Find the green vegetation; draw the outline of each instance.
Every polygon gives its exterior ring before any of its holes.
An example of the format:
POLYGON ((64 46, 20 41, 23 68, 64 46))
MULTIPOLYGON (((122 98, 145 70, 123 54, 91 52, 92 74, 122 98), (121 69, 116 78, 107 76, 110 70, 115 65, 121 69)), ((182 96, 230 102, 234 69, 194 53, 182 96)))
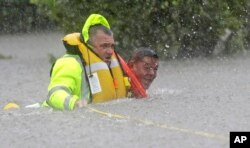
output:
POLYGON ((11 59, 13 57, 11 56, 7 56, 0 53, 0 59, 11 59))
POLYGON ((24 32, 37 31, 50 29, 54 27, 54 23, 47 18, 49 17, 44 14, 37 11, 37 6, 30 2, 30 0, 0 0, 0 29, 1 27, 0 32, 1 34, 10 33, 17 33, 24 32))
POLYGON ((149 46, 157 50, 162 59, 185 57, 210 56, 216 54, 231 54, 245 51, 249 49, 250 33, 250 25, 249 21, 250 17, 250 0, 244 0, 231 1, 227 0, 124 0, 120 1, 102 0, 32 0, 32 3, 38 5, 38 13, 48 15, 50 19, 56 22, 66 33, 75 32, 80 32, 84 22, 91 13, 99 13, 103 15, 109 20, 112 30, 114 31, 117 42, 117 51, 126 57, 133 50, 137 47, 144 46, 149 46), (218 50, 215 48, 221 48, 218 50))

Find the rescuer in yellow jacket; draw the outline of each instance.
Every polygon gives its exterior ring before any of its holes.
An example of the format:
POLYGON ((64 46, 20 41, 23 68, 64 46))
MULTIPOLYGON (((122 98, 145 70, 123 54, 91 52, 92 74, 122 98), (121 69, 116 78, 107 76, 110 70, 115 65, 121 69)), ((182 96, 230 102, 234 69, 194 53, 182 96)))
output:
POLYGON ((48 105, 55 109, 66 110, 73 110, 76 106, 81 107, 87 103, 97 103, 127 97, 130 84, 124 74, 114 49, 115 44, 112 31, 110 29, 108 21, 102 16, 98 14, 93 14, 89 16, 84 25, 81 33, 74 33, 66 35, 63 39, 63 42, 68 54, 57 60, 52 69, 50 83, 48 87, 48 98, 43 104, 44 106, 48 105))

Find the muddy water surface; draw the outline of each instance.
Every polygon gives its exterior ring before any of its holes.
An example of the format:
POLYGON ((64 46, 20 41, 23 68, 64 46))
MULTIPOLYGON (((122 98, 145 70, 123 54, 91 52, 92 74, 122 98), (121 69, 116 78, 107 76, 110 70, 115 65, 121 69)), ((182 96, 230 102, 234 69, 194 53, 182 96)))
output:
POLYGON ((63 34, 59 33, 42 33, 38 34, 9 35, 0 36, 0 54, 12 57, 8 59, 0 59, 0 120, 1 124, 0 129, 0 135, 1 147, 115 147, 141 147, 150 148, 154 147, 185 148, 229 148, 229 131, 250 131, 250 70, 249 66, 250 60, 250 54, 230 57, 207 59, 199 59, 176 61, 161 62, 160 68, 158 76, 149 91, 151 98, 146 100, 126 99, 99 104, 88 105, 90 108, 79 109, 71 112, 67 111, 53 111, 49 109, 37 108, 39 109, 28 109, 23 107, 27 105, 42 101, 46 98, 50 67, 49 58, 51 54, 58 57, 64 54, 64 48, 61 42, 63 34), (17 102, 21 107, 21 109, 4 111, 2 108, 7 102, 17 102))

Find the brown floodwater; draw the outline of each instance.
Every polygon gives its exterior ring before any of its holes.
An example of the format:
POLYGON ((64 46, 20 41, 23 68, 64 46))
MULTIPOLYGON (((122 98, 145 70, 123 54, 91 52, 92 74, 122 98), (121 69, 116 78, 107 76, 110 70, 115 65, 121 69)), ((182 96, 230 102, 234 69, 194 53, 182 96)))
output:
POLYGON ((139 147, 150 148, 154 147, 187 148, 229 148, 229 131, 250 131, 250 70, 249 66, 250 60, 250 53, 228 57, 213 58, 211 59, 203 58, 189 59, 183 60, 161 61, 158 76, 149 90, 150 98, 146 100, 130 99, 123 99, 100 104, 92 104, 85 108, 72 111, 55 111, 45 108, 25 108, 25 106, 45 100, 47 95, 47 88, 49 81, 50 64, 49 60, 51 56, 59 57, 63 55, 65 51, 61 41, 63 34, 55 32, 44 32, 46 33, 11 35, 4 35, 0 36, 0 54, 5 56, 7 59, 0 59, 0 120, 1 124, 0 129, 0 135, 1 147, 116 147, 139 147), (20 105, 20 109, 10 110, 3 110, 3 107, 9 102, 14 102, 20 105))

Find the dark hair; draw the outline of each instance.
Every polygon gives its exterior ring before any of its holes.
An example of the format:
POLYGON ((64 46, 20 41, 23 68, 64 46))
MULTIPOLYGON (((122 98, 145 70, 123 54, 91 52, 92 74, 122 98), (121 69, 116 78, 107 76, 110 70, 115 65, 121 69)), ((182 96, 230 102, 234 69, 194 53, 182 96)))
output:
POLYGON ((114 35, 113 34, 113 32, 111 30, 104 26, 100 24, 96 24, 98 25, 94 25, 90 27, 89 32, 89 37, 88 44, 91 44, 92 40, 91 40, 93 36, 95 36, 96 35, 98 30, 100 30, 104 32, 106 34, 110 36, 114 35))
POLYGON ((130 59, 129 58, 129 62, 131 60, 137 61, 141 60, 145 57, 151 57, 156 59, 160 59, 159 58, 156 52, 153 50, 149 48, 143 47, 141 47, 134 51, 130 59))

